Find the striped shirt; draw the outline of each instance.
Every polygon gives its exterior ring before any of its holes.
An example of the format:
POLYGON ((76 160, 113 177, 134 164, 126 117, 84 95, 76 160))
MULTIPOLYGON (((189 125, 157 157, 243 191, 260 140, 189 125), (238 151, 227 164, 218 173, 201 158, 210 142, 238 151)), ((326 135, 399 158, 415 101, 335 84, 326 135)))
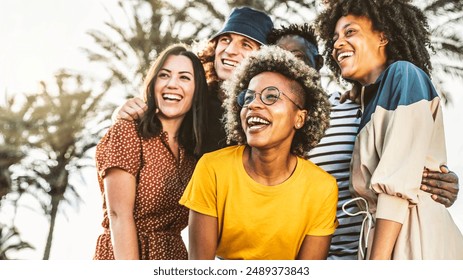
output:
MULTIPOLYGON (((337 210, 337 216, 339 225, 332 237, 331 245, 328 259, 357 259, 358 246, 361 224, 363 219, 362 215, 352 217, 343 212, 342 207, 344 203, 352 198, 349 188, 350 167, 350 163, 355 140, 358 130, 360 119, 359 113, 360 105, 347 101, 343 103, 339 103, 340 93, 336 92, 330 96, 330 101, 332 105, 330 119, 330 126, 327 130, 325 135, 317 146, 311 150, 309 154, 310 160, 329 173, 336 178, 339 190, 339 196, 337 210)), ((353 214, 359 210, 355 203, 351 203, 345 210, 353 214)))

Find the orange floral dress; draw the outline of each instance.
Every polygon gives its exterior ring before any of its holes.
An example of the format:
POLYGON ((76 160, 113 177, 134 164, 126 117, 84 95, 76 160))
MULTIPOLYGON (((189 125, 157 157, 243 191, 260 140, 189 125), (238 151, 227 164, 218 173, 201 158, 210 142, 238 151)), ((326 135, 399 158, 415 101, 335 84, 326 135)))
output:
POLYGON ((175 158, 168 145, 168 136, 165 131, 158 136, 147 139, 138 137, 135 122, 119 120, 112 126, 104 137, 99 142, 96 149, 96 165, 98 173, 98 179, 103 201, 103 219, 102 224, 104 232, 98 237, 94 259, 114 259, 108 215, 105 197, 103 179, 108 169, 114 167, 120 168, 128 172, 137 178, 136 196, 133 212, 137 231, 140 259, 149 260, 188 259, 187 251, 180 232, 188 225, 188 209, 178 203, 195 167, 196 161, 192 156, 186 154, 183 148, 179 148, 179 161, 175 158))

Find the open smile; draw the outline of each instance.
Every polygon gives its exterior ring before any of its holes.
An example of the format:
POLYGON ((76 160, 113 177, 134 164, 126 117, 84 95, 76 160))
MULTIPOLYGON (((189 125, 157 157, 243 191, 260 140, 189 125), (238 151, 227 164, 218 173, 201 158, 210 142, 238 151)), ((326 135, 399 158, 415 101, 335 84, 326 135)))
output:
POLYGON ((181 95, 169 93, 166 93, 162 94, 162 96, 163 100, 168 101, 180 101, 184 98, 181 95))
POLYGON ((256 116, 250 116, 246 119, 246 123, 250 131, 255 131, 260 130, 265 128, 271 124, 271 122, 266 119, 262 117, 256 116))
POLYGON ((224 66, 235 67, 238 65, 238 62, 236 61, 226 59, 222 59, 222 63, 224 66))
POLYGON ((350 57, 354 55, 354 52, 352 51, 344 51, 346 52, 341 52, 337 54, 337 59, 338 63, 339 63, 345 59, 350 57))

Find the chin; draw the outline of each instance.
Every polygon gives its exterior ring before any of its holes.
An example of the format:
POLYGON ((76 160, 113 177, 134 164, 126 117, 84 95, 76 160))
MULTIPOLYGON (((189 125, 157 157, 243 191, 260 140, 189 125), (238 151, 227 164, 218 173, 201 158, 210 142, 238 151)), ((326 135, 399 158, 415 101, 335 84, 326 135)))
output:
POLYGON ((217 71, 217 77, 222 81, 226 80, 231 77, 231 72, 226 71, 224 70, 220 70, 222 71, 217 71))
POLYGON ((247 141, 247 145, 251 147, 251 148, 262 149, 260 148, 265 148, 266 143, 264 143, 266 142, 258 139, 251 139, 247 138, 250 139, 247 141))
POLYGON ((348 68, 343 69, 345 70, 341 69, 341 75, 343 79, 352 80, 356 80, 355 77, 355 72, 352 70, 354 69, 348 68))

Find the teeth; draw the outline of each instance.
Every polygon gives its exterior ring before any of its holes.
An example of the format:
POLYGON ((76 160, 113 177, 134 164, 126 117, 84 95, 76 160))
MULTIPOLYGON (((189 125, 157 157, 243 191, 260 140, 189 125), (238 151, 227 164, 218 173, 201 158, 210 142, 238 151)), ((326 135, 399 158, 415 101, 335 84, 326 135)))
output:
POLYGON ((270 124, 269 122, 261 118, 257 117, 250 117, 247 121, 248 125, 252 126, 253 125, 257 125, 262 124, 266 125, 270 124))
POLYGON ((181 96, 173 94, 164 94, 162 95, 164 99, 175 100, 181 101, 179 100, 181 100, 181 96))
POLYGON ((338 55, 338 61, 340 61, 345 57, 349 57, 353 55, 355 53, 351 52, 344 52, 338 55))
POLYGON ((224 58, 223 63, 223 64, 234 67, 236 67, 236 62, 231 61, 229 60, 225 60, 224 58))

